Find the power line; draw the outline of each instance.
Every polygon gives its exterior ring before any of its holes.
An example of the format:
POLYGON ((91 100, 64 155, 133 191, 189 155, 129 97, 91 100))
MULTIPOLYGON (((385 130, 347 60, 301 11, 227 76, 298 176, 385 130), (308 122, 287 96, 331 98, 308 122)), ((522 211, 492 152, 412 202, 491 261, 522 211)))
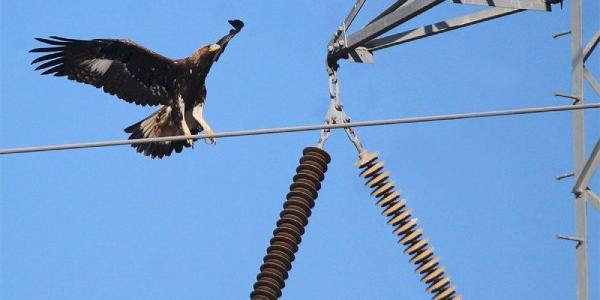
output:
POLYGON ((441 121, 465 119, 491 117, 513 115, 543 113, 550 112, 592 109, 600 108, 600 103, 592 103, 583 105, 571 105, 529 108, 505 110, 481 112, 457 114, 438 115, 432 116, 363 121, 338 124, 326 124, 260 129, 246 130, 225 132, 210 134, 205 134, 181 136, 172 136, 152 138, 106 141, 82 143, 40 146, 0 149, 0 155, 35 152, 65 150, 85 148, 103 147, 124 145, 157 142, 178 141, 190 139, 219 138, 273 134, 308 131, 354 127, 379 126, 387 125, 441 121))

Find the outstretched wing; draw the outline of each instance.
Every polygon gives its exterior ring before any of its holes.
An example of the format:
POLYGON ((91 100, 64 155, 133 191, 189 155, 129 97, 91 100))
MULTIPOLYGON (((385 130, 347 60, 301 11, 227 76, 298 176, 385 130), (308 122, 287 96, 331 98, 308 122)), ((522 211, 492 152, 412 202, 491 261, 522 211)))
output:
POLYGON ((48 53, 33 60, 32 64, 41 63, 35 70, 44 70, 41 74, 52 74, 56 76, 67 76, 69 79, 93 85, 98 88, 102 87, 105 92, 118 97, 126 101, 144 106, 149 105, 169 104, 173 88, 172 84, 177 72, 176 63, 129 40, 104 39, 80 40, 51 36, 50 39, 36 38, 40 42, 52 45, 52 47, 36 48, 29 51, 36 53, 48 53))

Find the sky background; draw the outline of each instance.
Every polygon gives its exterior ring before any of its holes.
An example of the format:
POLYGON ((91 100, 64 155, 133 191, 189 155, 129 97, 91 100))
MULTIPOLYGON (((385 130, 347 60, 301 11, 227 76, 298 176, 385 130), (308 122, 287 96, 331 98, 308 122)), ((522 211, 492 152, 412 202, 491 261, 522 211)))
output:
MULTIPOLYGON (((148 159, 127 146, 0 156, 0 300, 134 299, 248 299, 303 148, 317 143, 318 132, 300 133, 220 139, 215 147, 199 142, 195 148, 162 160, 148 159)), ((214 42, 229 30, 228 19, 239 18, 247 24, 210 72, 206 116, 215 132, 321 123, 328 105, 327 78, 324 66, 326 44, 355 1, 105 1, 97 2, 67 1, 0 1, 0 148, 119 139, 128 137, 122 130, 155 110, 129 104, 90 86, 34 73, 29 49, 40 46, 33 38, 54 35, 76 38, 129 38, 172 59, 186 57, 201 45, 214 42)), ((571 112, 356 129, 365 147, 380 154, 464 299, 575 299, 575 252, 573 242, 556 240, 556 234, 574 235, 573 178, 556 182, 555 176, 572 171, 571 112)), ((569 104, 567 99, 552 97, 554 91, 570 93, 570 37, 552 38, 552 33, 569 30, 569 0, 562 11, 557 5, 552 13, 526 12, 377 52, 374 65, 340 63, 341 98, 355 121, 569 104)), ((326 146, 332 161, 281 299, 430 299, 379 211, 353 164, 359 157, 342 132, 335 131, 326 146)), ((600 214, 589 206, 590 299, 600 299, 600 214)), ((445 3, 400 27, 400 31, 482 9, 445 3)), ((584 44, 600 26, 600 1, 584 1, 584 44)), ((586 111, 586 157, 600 135, 600 110, 586 111)), ((365 24, 392 1, 369 1, 352 29, 365 24)), ((586 64, 600 78, 600 53, 595 53, 586 64)), ((599 102, 599 98, 586 84, 587 102, 599 102)), ((600 189, 600 177, 596 174, 590 186, 600 189)))

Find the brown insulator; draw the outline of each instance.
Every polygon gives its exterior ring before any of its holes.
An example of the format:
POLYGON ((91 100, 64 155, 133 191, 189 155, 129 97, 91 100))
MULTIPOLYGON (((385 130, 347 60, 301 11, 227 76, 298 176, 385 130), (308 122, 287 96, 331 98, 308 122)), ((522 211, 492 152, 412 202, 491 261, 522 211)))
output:
POLYGON ((399 244, 404 247, 404 252, 411 256, 410 262, 416 266, 415 272, 421 276, 421 281, 428 285, 426 290, 432 294, 432 299, 437 300, 447 299, 458 300, 462 297, 456 293, 456 286, 451 285, 449 276, 445 274, 445 268, 440 265, 440 258, 433 254, 434 249, 429 244, 429 240, 423 236, 423 229, 418 227, 416 218, 412 217, 412 210, 406 207, 406 199, 401 199, 400 192, 396 190, 394 182, 390 180, 390 173, 384 170, 384 162, 378 160, 378 153, 365 152, 361 153, 357 165, 361 170, 360 176, 366 179, 366 186, 372 190, 371 195, 377 198, 377 204, 383 208, 382 214, 389 218, 387 223, 394 227, 393 233, 399 237, 399 244))
POLYGON ((300 165, 296 169, 296 173, 291 184, 278 221, 265 256, 253 290, 250 295, 251 300, 277 300, 282 294, 281 290, 285 287, 285 281, 288 277, 288 273, 291 269, 297 251, 313 208, 324 178, 324 174, 327 170, 327 165, 331 160, 329 155, 323 149, 315 147, 308 147, 303 150, 303 155, 299 161, 300 165))

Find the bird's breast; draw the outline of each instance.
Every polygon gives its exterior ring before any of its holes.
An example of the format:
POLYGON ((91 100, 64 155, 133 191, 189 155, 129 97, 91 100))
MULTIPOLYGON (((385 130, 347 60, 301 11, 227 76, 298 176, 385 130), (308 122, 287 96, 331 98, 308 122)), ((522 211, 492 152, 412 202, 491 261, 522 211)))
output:
POLYGON ((185 101, 186 110, 188 106, 190 109, 200 103, 204 102, 204 98, 205 92, 204 82, 194 81, 190 81, 183 85, 182 86, 181 95, 183 95, 184 103, 185 101))

